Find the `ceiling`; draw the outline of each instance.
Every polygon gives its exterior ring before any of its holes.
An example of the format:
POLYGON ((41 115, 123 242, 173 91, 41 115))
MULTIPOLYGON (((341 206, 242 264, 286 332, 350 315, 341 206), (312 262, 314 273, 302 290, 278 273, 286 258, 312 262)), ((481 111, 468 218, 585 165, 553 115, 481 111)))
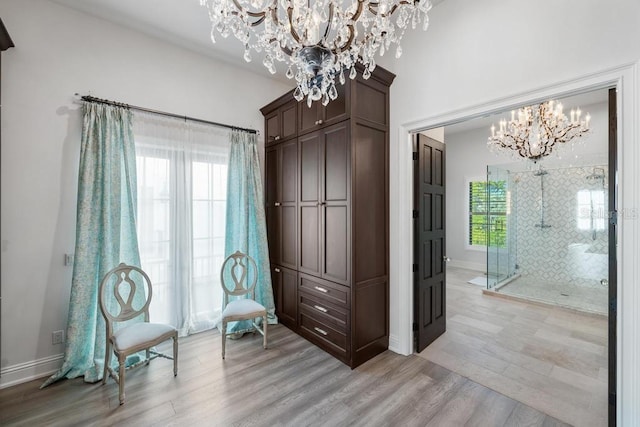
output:
MULTIPOLYGON (((246 63, 243 58, 243 49, 240 42, 232 37, 225 39, 217 35, 215 45, 211 40, 211 27, 207 9, 196 0, 53 0, 51 1, 86 13, 163 40, 179 46, 234 65, 257 72, 265 76, 271 76, 260 61, 255 60, 251 63, 246 63)), ((279 73, 275 77, 287 80, 283 74, 279 73)))
MULTIPOLYGON (((216 34, 216 44, 211 42, 211 26, 206 8, 200 5, 200 0, 50 0, 54 2, 168 42, 202 54, 286 83, 291 83, 285 76, 283 64, 279 64, 278 72, 272 76, 262 64, 262 58, 255 54, 252 63, 246 63, 243 58, 243 49, 240 42, 231 36, 226 39, 216 34)), ((479 128, 489 129, 492 123, 497 123, 504 113, 472 119, 446 126, 445 133, 449 135, 479 128)), ((606 101, 607 97, 606 90, 591 92, 561 99, 566 106, 585 106, 606 101)), ((431 0, 435 7, 446 0, 431 0)))
MULTIPOLYGON (((285 82, 289 82, 284 73, 285 69, 283 64, 279 64, 278 72, 272 76, 262 64, 262 58, 255 54, 252 63, 246 63, 243 58, 243 48, 238 40, 231 36, 225 39, 216 33, 216 44, 211 42, 211 27, 207 10, 204 6, 200 6, 200 0, 51 0, 57 3, 169 42, 179 46, 205 55, 252 71, 285 82)), ((431 0, 434 5, 441 3, 445 0, 431 0)))

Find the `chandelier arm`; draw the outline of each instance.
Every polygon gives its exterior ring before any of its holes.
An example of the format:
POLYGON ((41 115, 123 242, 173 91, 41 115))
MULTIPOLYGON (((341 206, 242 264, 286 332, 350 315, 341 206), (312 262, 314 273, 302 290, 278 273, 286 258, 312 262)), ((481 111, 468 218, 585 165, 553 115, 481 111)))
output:
POLYGON ((296 42, 300 44, 300 37, 296 31, 293 24, 293 9, 294 8, 291 7, 287 8, 287 14, 290 26, 290 31, 291 35, 296 42))
POLYGON ((533 157, 533 153, 531 151, 529 146, 522 141, 519 145, 520 149, 519 147, 518 153, 520 156, 524 158, 533 157))
MULTIPOLYGON (((574 138, 575 136, 568 138, 564 139, 570 131, 579 127, 579 125, 577 124, 571 124, 562 132, 554 138, 559 142, 563 142, 561 143, 567 142, 574 138)), ((580 135, 575 135, 578 136, 580 135)))
MULTIPOLYGON (((407 5, 411 4, 411 2, 404 0, 393 5, 391 9, 386 13, 380 14, 381 17, 386 18, 390 17, 399 7, 403 5, 407 5)), ((369 3, 368 8, 369 12, 375 16, 379 15, 379 14, 377 9, 379 5, 379 1, 374 3, 369 3)))
POLYGON ((358 20, 363 10, 364 0, 358 0, 358 6, 356 10, 356 11, 351 19, 354 22, 358 20))
MULTIPOLYGON (((239 11, 244 13, 254 18, 260 18, 258 21, 250 23, 251 26, 256 26, 263 22, 266 17, 266 11, 258 12, 253 12, 243 7, 237 0, 233 0, 234 5, 239 11)), ((237 16, 241 13, 233 11, 232 14, 237 16)))
MULTIPOLYGON (((282 25, 278 17, 277 13, 277 9, 278 7, 277 2, 274 2, 275 6, 275 7, 271 8, 271 13, 272 19, 275 23, 277 27, 278 26, 282 25)), ((286 54, 286 55, 291 56, 293 52, 290 48, 279 45, 281 50, 286 54)), ((267 43, 271 44, 277 41, 277 39, 273 38, 271 38, 267 43)), ((297 38, 296 41, 300 41, 297 38)), ((293 29, 291 31, 295 32, 293 29)), ((265 14, 265 18, 266 20, 266 16, 265 14)))
POLYGON ((333 18, 334 10, 334 4, 330 2, 329 9, 329 16, 327 22, 326 28, 322 38, 323 44, 326 44, 326 40, 329 34, 333 18))
MULTIPOLYGON (((355 31, 354 27, 351 22, 347 27, 349 31, 349 37, 347 41, 343 45, 331 50, 335 53, 335 51, 341 52, 347 50, 351 45, 355 37, 355 31)), ((361 14, 363 9, 364 1, 366 0, 358 0, 358 6, 351 20, 353 22, 357 21, 361 14)))
MULTIPOLYGON (((286 47, 280 47, 280 48, 286 55, 291 56, 293 52, 290 48, 286 47)), ((271 43, 276 40, 275 39, 271 39, 273 40, 270 40, 270 44, 271 43)))

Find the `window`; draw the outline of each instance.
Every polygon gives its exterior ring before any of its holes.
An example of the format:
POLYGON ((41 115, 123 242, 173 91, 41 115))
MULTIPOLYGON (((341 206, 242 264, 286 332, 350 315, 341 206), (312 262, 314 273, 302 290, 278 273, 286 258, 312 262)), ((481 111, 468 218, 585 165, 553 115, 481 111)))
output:
POLYGON ((136 115, 134 125, 136 144, 138 195, 138 213, 137 220, 139 247, 142 267, 151 278, 154 293, 150 310, 151 321, 173 324, 184 335, 215 327, 220 315, 222 303, 222 291, 219 280, 219 272, 224 259, 227 169, 229 144, 227 134, 214 128, 140 115, 136 115))
POLYGON ((605 230, 605 220, 607 217, 606 204, 604 190, 580 190, 577 194, 577 226, 578 230, 595 231, 600 231, 605 230))
POLYGON ((470 181, 468 189, 469 204, 468 231, 468 245, 473 246, 489 246, 502 248, 506 247, 507 232, 507 221, 508 193, 506 190, 506 181, 470 181))

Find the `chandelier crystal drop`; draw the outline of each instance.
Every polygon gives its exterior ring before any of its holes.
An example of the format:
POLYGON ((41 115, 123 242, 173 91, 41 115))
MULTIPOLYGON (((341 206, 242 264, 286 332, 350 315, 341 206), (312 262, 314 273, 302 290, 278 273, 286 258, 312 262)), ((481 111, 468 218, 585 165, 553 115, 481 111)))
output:
POLYGON ((583 137, 590 132, 589 123, 591 118, 588 113, 582 119, 582 112, 579 108, 571 111, 569 119, 563 112, 563 105, 559 102, 552 100, 533 106, 527 106, 511 112, 511 120, 504 119, 500 120, 498 127, 492 125, 491 134, 488 138, 487 144, 492 151, 502 152, 506 151, 522 158, 529 159, 535 162, 549 155, 561 144, 566 144, 575 139, 583 137))
POLYGON ((415 28, 420 24, 425 31, 429 25, 428 11, 433 7, 430 0, 200 0, 200 4, 207 7, 212 24, 211 38, 214 43, 216 33, 225 38, 231 34, 244 45, 244 59, 249 63, 252 58, 251 51, 264 52, 263 64, 272 74, 276 73, 275 62, 284 62, 287 67, 286 76, 291 79, 295 78, 297 85, 294 95, 299 102, 306 97, 309 106, 315 101, 321 100, 324 105, 337 97, 336 78, 344 85, 346 69, 351 80, 356 77, 356 63, 360 62, 364 67, 363 78, 369 78, 377 65, 374 58, 377 53, 381 55, 395 47, 395 55, 398 59, 402 53, 400 42, 407 27, 415 28))

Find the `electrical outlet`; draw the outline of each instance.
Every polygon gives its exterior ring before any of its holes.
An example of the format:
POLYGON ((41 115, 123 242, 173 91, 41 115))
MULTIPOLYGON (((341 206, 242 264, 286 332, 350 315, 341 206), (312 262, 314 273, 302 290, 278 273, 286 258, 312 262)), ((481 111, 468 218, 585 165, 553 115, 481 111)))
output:
POLYGON ((64 254, 64 266, 72 266, 74 262, 74 254, 64 254))
POLYGON ((54 331, 52 334, 52 344, 55 345, 64 343, 64 331, 62 330, 57 330, 59 331, 54 331))

